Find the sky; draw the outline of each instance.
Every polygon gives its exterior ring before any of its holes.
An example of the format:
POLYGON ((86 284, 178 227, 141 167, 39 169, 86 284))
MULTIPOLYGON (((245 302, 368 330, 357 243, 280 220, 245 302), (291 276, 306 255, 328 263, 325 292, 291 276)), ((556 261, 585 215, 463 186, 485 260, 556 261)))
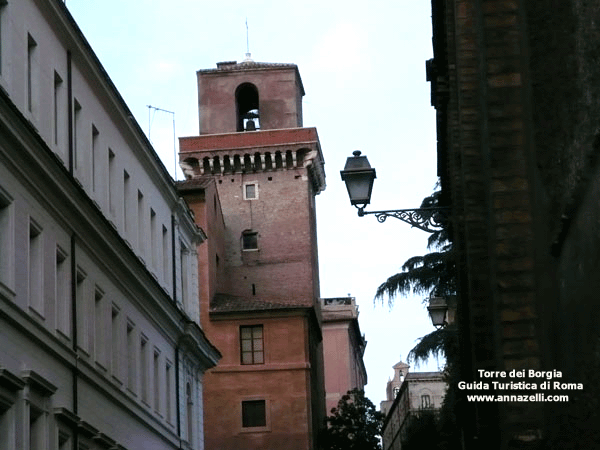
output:
MULTIPOLYGON (((199 135, 196 70, 214 68, 219 61, 242 61, 248 48, 255 62, 297 63, 306 93, 303 102, 304 127, 317 127, 325 162, 327 188, 316 197, 321 297, 355 297, 360 309, 359 323, 367 341, 364 359, 368 375, 366 394, 377 406, 385 397, 386 382, 393 374, 392 365, 405 358, 418 339, 434 330, 421 296, 397 297, 392 308, 373 301, 377 286, 399 270, 406 259, 426 253, 428 234, 394 218, 379 224, 374 216, 358 217, 339 175, 347 158, 358 148, 377 171, 370 210, 419 208, 422 199, 432 193, 436 184, 436 149, 435 110, 430 105, 430 86, 425 77, 425 61, 432 57, 431 2, 387 0, 356 1, 308 0, 300 2, 273 0, 203 2, 196 0, 102 0, 66 0, 67 6, 143 130, 173 177, 183 178, 180 170, 175 171, 176 137, 199 135)), ((432 361, 410 369, 421 371, 439 370, 444 361, 432 361)))

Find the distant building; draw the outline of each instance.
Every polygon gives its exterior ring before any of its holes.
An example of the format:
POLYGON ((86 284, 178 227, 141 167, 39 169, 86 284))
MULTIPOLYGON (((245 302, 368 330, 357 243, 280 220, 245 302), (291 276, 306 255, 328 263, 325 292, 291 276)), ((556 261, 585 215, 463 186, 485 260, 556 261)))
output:
POLYGON ((393 366, 394 372, 393 378, 389 380, 386 386, 386 399, 380 403, 380 410, 383 414, 387 415, 390 409, 392 404, 396 398, 404 381, 405 378, 409 371, 410 366, 402 361, 400 361, 393 366))
POLYGON ((394 366, 394 378, 388 382, 386 390, 386 400, 381 403, 381 410, 386 416, 382 432, 383 450, 400 450, 409 430, 410 426, 423 412, 437 414, 442 405, 446 390, 446 385, 441 372, 409 372, 409 366, 401 361, 394 366))
POLYGON ((365 337, 361 333, 358 320, 358 308, 353 297, 343 297, 339 298, 321 298, 321 304, 323 320, 323 339, 325 370, 325 386, 327 414, 329 415, 332 408, 336 407, 341 397, 350 390, 356 388, 362 390, 367 383, 367 374, 363 359, 366 343, 365 337))
POLYGON ((9 450, 42 449, 52 450, 115 449, 203 449, 202 404, 203 372, 217 364, 220 354, 200 329, 196 249, 207 237, 194 223, 189 210, 178 196, 172 181, 62 1, 8 0, 0 3, 0 448, 9 450))
POLYGON ((217 63, 217 68, 198 71, 200 136, 180 138, 180 161, 187 179, 178 188, 195 213, 196 221, 211 237, 199 252, 200 277, 204 287, 201 291, 201 315, 207 334, 223 354, 220 364, 205 377, 205 423, 207 448, 224 450, 243 449, 268 449, 309 450, 318 448, 318 437, 325 415, 322 338, 316 234, 315 196, 325 188, 323 161, 316 128, 302 128, 302 82, 296 65, 260 63, 248 59, 240 63, 232 62, 217 63))

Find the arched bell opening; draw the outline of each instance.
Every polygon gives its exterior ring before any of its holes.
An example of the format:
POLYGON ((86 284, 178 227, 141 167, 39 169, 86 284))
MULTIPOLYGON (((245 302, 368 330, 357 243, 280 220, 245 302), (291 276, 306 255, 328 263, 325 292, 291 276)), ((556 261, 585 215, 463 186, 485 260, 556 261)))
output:
POLYGON ((237 131, 254 131, 260 129, 259 95, 256 86, 250 83, 243 83, 236 89, 235 98, 236 96, 237 131))
POLYGON ((199 162, 197 158, 189 157, 179 163, 180 167, 184 174, 187 179, 194 178, 192 177, 199 174, 199 162))
POLYGON ((210 159, 209 157, 205 157, 204 159, 203 157, 203 173, 211 174, 212 172, 210 161, 210 159))
POLYGON ((275 165, 274 156, 272 153, 266 153, 265 158, 265 170, 270 170, 272 171, 276 169, 275 165))
POLYGON ((251 158, 251 156, 247 154, 246 153, 243 157, 243 166, 244 172, 252 172, 253 170, 253 166, 251 158))
POLYGON ((278 150, 275 154, 275 170, 284 168, 285 160, 284 161, 285 156, 282 157, 282 153, 279 151, 278 150))
POLYGON ((213 159, 213 173, 222 173, 221 162, 221 160, 219 156, 215 156, 213 159))
POLYGON ((224 170, 225 173, 235 173, 235 171, 233 167, 233 163, 232 158, 228 155, 226 155, 223 160, 224 170))
POLYGON ((254 162, 254 170, 257 171, 261 171, 265 169, 260 153, 256 152, 253 156, 254 162))

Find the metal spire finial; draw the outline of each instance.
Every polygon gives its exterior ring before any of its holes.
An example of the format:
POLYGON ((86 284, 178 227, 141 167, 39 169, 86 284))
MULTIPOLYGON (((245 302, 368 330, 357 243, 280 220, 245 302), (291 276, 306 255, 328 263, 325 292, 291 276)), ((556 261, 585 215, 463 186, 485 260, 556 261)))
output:
POLYGON ((249 35, 248 20, 246 17, 246 23, 245 21, 246 27, 247 46, 247 51, 245 56, 246 56, 244 61, 252 61, 251 56, 251 54, 249 48, 249 35))

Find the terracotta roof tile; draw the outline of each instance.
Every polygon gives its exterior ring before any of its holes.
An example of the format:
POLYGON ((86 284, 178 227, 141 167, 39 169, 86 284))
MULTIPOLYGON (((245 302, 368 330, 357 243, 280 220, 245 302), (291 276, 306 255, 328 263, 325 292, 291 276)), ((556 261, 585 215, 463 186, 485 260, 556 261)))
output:
POLYGON ((217 68, 203 69, 196 71, 202 73, 230 71, 239 71, 260 69, 283 68, 297 69, 297 65, 289 63, 278 63, 256 62, 251 60, 239 62, 231 61, 217 63, 217 68))
POLYGON ((280 310, 313 307, 305 302, 287 302, 268 300, 253 296, 249 297, 242 297, 225 294, 221 294, 217 293, 211 301, 210 308, 210 313, 227 312, 267 311, 272 310, 280 310))

